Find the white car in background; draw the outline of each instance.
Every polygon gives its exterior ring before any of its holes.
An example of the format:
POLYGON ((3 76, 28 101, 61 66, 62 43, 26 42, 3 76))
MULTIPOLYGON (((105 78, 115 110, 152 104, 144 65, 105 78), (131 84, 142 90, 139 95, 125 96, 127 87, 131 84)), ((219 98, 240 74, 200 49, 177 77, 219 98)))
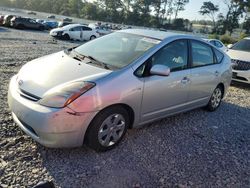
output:
POLYGON ((220 49, 225 52, 229 49, 219 40, 217 39, 205 39, 205 40, 214 46, 220 49))
POLYGON ((112 33, 112 30, 105 26, 96 24, 94 23, 90 24, 87 26, 89 27, 96 30, 98 34, 99 33, 100 35, 104 35, 112 33))
POLYGON ((245 38, 242 40, 233 45, 228 45, 229 49, 228 49, 227 53, 230 57, 232 59, 233 77, 232 79, 239 82, 242 82, 250 84, 250 37, 246 38, 245 38))
POLYGON ((69 24, 69 25, 59 28, 53 29, 50 31, 50 35, 54 37, 62 38, 68 40, 78 40, 82 41, 87 40, 92 40, 98 37, 99 37, 99 35, 96 31, 96 30, 87 26, 79 24, 69 24))

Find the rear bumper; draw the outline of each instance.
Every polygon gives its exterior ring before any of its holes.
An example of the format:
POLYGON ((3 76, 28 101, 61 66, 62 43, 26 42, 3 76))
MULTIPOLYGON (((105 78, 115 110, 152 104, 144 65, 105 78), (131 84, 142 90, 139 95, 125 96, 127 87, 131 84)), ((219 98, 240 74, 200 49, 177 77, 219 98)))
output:
POLYGON ((12 113, 13 119, 24 132, 30 136, 35 140, 41 144, 45 146, 54 148, 71 147, 77 147, 83 145, 84 136, 88 126, 93 118, 97 112, 85 113, 77 113, 67 107, 58 109, 46 107, 41 105, 37 102, 32 101, 21 96, 17 91, 18 89, 15 76, 11 80, 9 88, 8 97, 8 102, 10 109, 12 113))
POLYGON ((232 80, 236 81, 250 84, 250 70, 247 71, 233 70, 233 73, 232 80))

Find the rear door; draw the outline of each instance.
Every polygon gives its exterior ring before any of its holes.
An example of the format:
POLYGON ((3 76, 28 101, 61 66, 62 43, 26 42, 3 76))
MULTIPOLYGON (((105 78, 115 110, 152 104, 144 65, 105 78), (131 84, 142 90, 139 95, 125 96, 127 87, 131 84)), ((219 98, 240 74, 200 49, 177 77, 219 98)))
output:
POLYGON ((144 81, 144 89, 142 102, 141 117, 141 121, 144 122, 157 118, 162 117, 178 112, 182 111, 186 109, 185 107, 187 102, 190 85, 189 76, 190 78, 190 71, 188 68, 188 46, 186 40, 178 40, 173 42, 172 42, 161 49, 150 58, 147 63, 149 68, 156 64, 160 64, 165 65, 169 67, 171 72, 169 76, 161 76, 151 75, 145 76, 144 81))
POLYGON ((198 105, 206 103, 207 101, 218 84, 220 75, 221 74, 220 70, 221 64, 218 63, 214 54, 213 48, 205 43, 199 41, 193 40, 191 40, 190 43, 192 62, 191 65, 191 82, 189 100, 192 104, 194 103, 198 105))
POLYGON ((93 33, 92 28, 84 26, 82 26, 82 40, 90 40, 90 36, 91 37, 93 33))
POLYGON ((69 32, 71 40, 72 39, 77 40, 81 40, 81 26, 76 26, 74 27, 69 30, 71 32, 69 32))

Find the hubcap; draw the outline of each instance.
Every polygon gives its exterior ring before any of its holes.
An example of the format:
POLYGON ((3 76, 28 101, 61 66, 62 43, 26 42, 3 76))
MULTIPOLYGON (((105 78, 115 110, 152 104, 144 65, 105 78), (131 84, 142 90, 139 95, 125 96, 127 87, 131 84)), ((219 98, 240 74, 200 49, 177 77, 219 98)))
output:
POLYGON ((214 92, 211 99, 212 106, 213 108, 217 108, 219 105, 221 100, 222 94, 221 90, 218 88, 217 87, 214 91, 214 92))
POLYGON ((98 139, 101 145, 105 146, 105 147, 114 145, 121 137, 125 129, 125 121, 124 117, 120 114, 114 114, 112 115, 111 115, 105 119, 100 127, 98 134, 98 139))

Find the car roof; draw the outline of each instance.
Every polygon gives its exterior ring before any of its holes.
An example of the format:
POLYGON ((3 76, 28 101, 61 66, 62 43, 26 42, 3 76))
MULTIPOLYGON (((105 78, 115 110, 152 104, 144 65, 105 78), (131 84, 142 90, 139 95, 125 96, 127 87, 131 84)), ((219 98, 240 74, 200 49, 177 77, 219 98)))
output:
MULTIPOLYGON (((117 32, 129 33, 133 34, 140 35, 151 38, 159 39, 160 40, 165 40, 163 39, 168 38, 174 36, 186 36, 183 34, 176 33, 161 31, 157 30, 143 29, 124 29, 126 30, 121 30, 117 32)), ((193 37, 190 35, 185 35, 188 36, 193 37)))
POLYGON ((70 24, 63 27, 66 28, 70 28, 78 26, 85 26, 81 24, 70 24))

